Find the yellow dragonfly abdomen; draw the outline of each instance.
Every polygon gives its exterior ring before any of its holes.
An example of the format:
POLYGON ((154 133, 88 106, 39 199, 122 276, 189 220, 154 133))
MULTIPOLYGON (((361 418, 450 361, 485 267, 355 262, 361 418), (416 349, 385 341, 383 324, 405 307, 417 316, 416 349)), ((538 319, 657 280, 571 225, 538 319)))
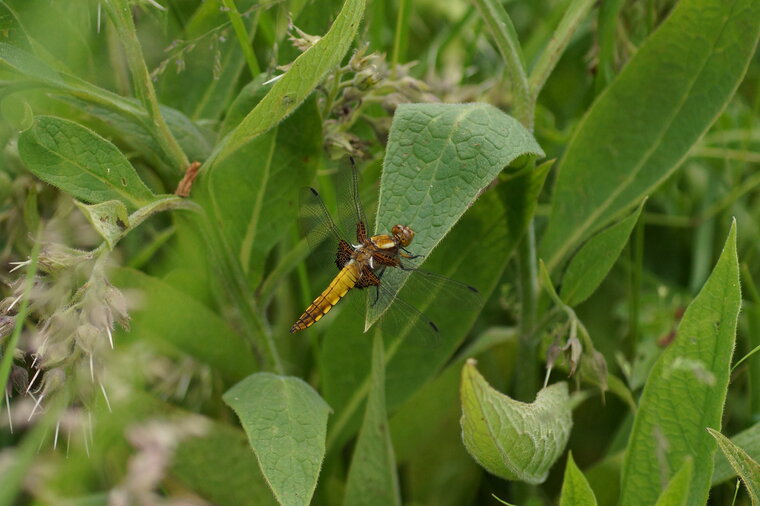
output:
POLYGON ((359 263, 352 261, 345 265, 335 277, 329 285, 309 306, 290 329, 290 333, 294 333, 305 329, 317 322, 337 304, 356 284, 360 276, 361 271, 359 263))

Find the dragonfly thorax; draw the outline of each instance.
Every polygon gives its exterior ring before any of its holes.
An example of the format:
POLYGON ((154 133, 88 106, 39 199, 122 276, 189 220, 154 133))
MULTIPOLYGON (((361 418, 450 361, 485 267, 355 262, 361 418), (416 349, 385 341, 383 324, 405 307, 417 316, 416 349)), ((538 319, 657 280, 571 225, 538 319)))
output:
POLYGON ((392 226, 391 232, 395 242, 396 240, 398 246, 405 247, 412 243, 415 233, 410 227, 403 225, 398 225, 392 226))

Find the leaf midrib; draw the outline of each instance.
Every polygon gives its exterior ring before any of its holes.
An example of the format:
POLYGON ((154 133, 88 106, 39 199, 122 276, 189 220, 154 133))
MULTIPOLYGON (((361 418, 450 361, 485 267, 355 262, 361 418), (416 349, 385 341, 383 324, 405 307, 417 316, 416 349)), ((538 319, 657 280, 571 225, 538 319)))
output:
MULTIPOLYGON (((132 205, 137 208, 149 203, 151 201, 139 199, 121 188, 105 177, 95 172, 80 164, 79 162, 64 155, 59 151, 55 151, 51 149, 41 141, 36 131, 35 134, 35 139, 37 146, 59 159, 69 163, 104 184, 123 197, 132 205)), ((87 188, 94 193, 98 191, 87 188)))
MULTIPOLYGON (((644 152, 642 157, 626 177, 594 211, 579 225, 574 227, 574 231, 557 250, 547 263, 547 268, 552 271, 564 257, 566 252, 588 231, 596 220, 628 186, 654 152, 662 145, 663 139, 662 134, 668 130, 674 121, 679 115, 695 84, 702 75, 707 63, 714 55, 713 50, 702 60, 699 71, 691 81, 678 106, 660 131, 654 144, 644 152)), ((596 107, 598 107, 605 95, 610 93, 611 87, 606 89, 589 112, 580 123, 571 143, 576 139, 596 107)), ((714 50, 725 29, 726 23, 733 16, 729 15, 724 16, 721 29, 717 33, 710 47, 714 50)), ((649 190, 655 187, 670 174, 665 174, 639 193, 644 194, 649 190)), ((688 149, 673 166, 678 167, 684 159, 690 155, 688 149)), ((737 0, 734 0, 734 8, 737 0)))

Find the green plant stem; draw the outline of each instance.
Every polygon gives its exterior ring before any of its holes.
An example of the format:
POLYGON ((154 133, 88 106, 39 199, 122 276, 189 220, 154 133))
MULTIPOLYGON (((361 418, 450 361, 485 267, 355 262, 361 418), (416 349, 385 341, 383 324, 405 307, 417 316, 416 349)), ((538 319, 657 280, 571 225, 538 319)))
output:
POLYGON ((694 157, 713 158, 720 160, 730 160, 748 163, 760 163, 760 153, 746 150, 744 149, 735 149, 715 147, 697 146, 689 154, 694 157))
POLYGON ((111 18, 123 45, 135 88, 135 92, 145 108, 149 117, 149 124, 156 140, 169 157, 174 162, 177 173, 182 174, 189 164, 187 157, 172 133, 162 115, 156 94, 142 52, 133 21, 129 2, 125 0, 113 0, 103 4, 111 18))
POLYGON ((285 369, 272 335, 271 330, 264 321, 260 311, 255 303, 237 258, 231 251, 218 228, 212 226, 205 215, 201 216, 202 224, 212 261, 221 277, 219 284, 223 290, 224 296, 230 300, 239 311, 240 320, 243 326, 244 335, 259 354, 263 354, 264 363, 263 368, 281 375, 285 375, 285 369))
POLYGON ((511 80, 513 97, 513 109, 514 115, 528 130, 532 131, 534 122, 534 110, 535 106, 527 77, 520 44, 512 22, 500 1, 496 0, 473 0, 492 36, 501 55, 504 60, 511 80))
POLYGON ((596 0, 575 0, 570 4, 547 46, 539 57, 530 75, 529 82, 532 103, 533 105, 546 81, 558 62, 579 26, 585 19, 596 0))
MULTIPOLYGON (((253 33, 249 34, 238 10, 235 4, 234 0, 222 0, 223 5, 227 8, 229 18, 239 44, 246 60, 249 71, 252 77, 257 76, 261 71, 252 48, 251 42, 256 28, 256 24, 253 25, 253 33)), ((255 14, 257 22, 260 11, 259 8, 255 14)))
POLYGON ((644 222, 640 219, 634 229, 631 245, 630 281, 629 308, 629 329, 628 338, 625 344, 624 351, 627 357, 632 357, 639 338, 639 317, 640 309, 639 304, 641 292, 643 261, 644 241, 644 222))
POLYGON ((599 56, 597 69, 597 73, 595 79, 595 91, 596 95, 600 94, 609 84, 613 80, 615 69, 615 56, 617 25, 620 10, 623 4, 623 0, 604 0, 599 7, 598 22, 598 33, 597 37, 599 48, 599 56))
POLYGON ((393 50, 392 49, 391 68, 392 76, 396 77, 396 68, 404 56, 406 48, 408 36, 408 28, 412 2, 409 0, 400 0, 398 8, 397 19, 395 30, 393 50))
POLYGON ((538 290, 534 226, 532 220, 517 250, 519 284, 521 305, 520 310, 518 359, 516 363, 514 391, 517 399, 526 402, 533 402, 537 390, 538 384, 537 339, 533 332, 536 320, 536 314, 538 290))
MULTIPOLYGON (((521 305, 519 328, 520 343, 515 378, 515 393, 519 399, 530 401, 534 398, 538 384, 538 363, 536 359, 537 346, 532 331, 535 325, 538 290, 537 278, 535 234, 532 218, 525 235, 517 249, 517 257, 521 305)), ((535 102, 526 73, 521 47, 515 30, 510 18, 500 2, 496 0, 473 0, 482 17, 489 29, 504 60, 512 82, 513 104, 514 115, 529 131, 533 130, 535 110, 535 102)))

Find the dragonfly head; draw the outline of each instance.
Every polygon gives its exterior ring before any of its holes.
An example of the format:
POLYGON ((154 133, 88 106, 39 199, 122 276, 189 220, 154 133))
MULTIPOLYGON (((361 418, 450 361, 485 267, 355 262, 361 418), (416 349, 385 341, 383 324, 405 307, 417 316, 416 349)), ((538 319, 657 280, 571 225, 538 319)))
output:
POLYGON ((409 245, 412 241, 414 237, 415 233, 412 229, 406 226, 402 225, 396 225, 392 227, 391 231, 394 239, 400 246, 405 247, 409 245))

